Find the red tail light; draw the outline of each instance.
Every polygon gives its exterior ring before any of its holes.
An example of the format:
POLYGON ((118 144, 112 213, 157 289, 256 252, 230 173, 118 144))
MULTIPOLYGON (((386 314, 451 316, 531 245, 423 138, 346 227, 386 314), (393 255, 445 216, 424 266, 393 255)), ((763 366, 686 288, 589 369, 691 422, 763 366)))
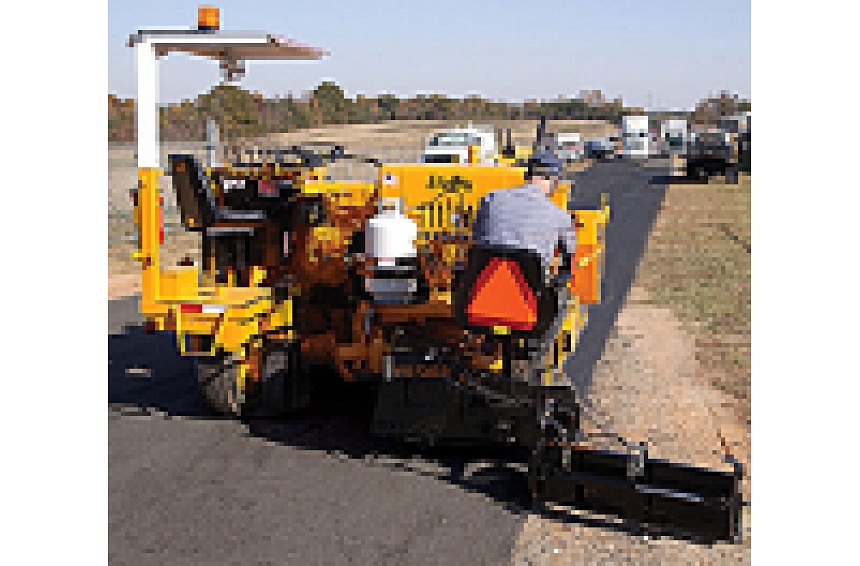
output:
POLYGON ((258 194, 265 196, 277 196, 279 192, 278 187, 275 181, 269 180, 259 180, 257 186, 258 194))
POLYGON ((159 241, 160 245, 164 245, 164 218, 163 201, 163 197, 159 197, 158 218, 159 216, 159 241))
POLYGON ((180 312, 183 314, 201 314, 203 311, 202 304, 181 304, 180 307, 180 312))

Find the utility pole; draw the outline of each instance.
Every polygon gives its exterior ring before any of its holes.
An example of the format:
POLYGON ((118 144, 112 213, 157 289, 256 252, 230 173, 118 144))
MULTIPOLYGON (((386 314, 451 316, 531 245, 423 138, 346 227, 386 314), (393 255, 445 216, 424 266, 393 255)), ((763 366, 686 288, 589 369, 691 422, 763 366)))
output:
POLYGON ((209 167, 218 166, 220 165, 220 161, 218 157, 218 153, 220 146, 220 131, 217 122, 212 118, 208 118, 206 123, 207 129, 206 135, 207 145, 207 159, 209 167))

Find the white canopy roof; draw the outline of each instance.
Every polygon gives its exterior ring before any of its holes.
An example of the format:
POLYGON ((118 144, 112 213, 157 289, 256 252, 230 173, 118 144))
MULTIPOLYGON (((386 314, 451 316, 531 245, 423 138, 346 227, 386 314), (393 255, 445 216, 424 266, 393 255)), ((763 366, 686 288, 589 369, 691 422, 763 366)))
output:
POLYGON ((209 31, 193 29, 167 29, 141 30, 129 37, 128 46, 135 48, 137 75, 137 108, 138 166, 145 168, 159 168, 159 119, 157 107, 158 89, 158 59, 174 51, 218 61, 228 80, 244 74, 244 62, 251 60, 274 60, 319 59, 329 53, 324 50, 301 44, 283 37, 263 32, 209 31))
POLYGON ((204 31, 193 29, 183 30, 172 29, 154 30, 141 30, 129 37, 128 46, 132 47, 137 44, 147 42, 153 45, 157 56, 162 57, 172 52, 179 52, 219 60, 245 61, 258 60, 292 60, 301 59, 310 60, 319 59, 329 54, 326 50, 304 45, 284 37, 264 32, 204 31))

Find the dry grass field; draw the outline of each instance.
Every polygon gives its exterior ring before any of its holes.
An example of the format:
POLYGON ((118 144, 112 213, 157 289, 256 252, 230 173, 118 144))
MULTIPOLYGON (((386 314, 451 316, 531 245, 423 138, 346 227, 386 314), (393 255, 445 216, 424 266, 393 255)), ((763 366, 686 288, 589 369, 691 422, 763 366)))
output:
MULTIPOLYGON (((396 148, 400 146, 406 149, 420 150, 429 135, 437 131, 466 124, 462 122, 444 121, 420 121, 398 121, 394 123, 344 126, 332 126, 270 136, 271 140, 287 145, 302 142, 322 142, 339 143, 349 147, 380 148, 396 148)), ((563 132, 568 133, 579 132, 584 138, 599 137, 617 131, 616 127, 602 121, 571 120, 550 121, 547 125, 549 132, 556 133, 563 132)), ((533 141, 538 124, 537 120, 527 121, 495 121, 481 122, 476 124, 492 126, 495 130, 511 130, 512 139, 515 144, 528 144, 533 141)), ((418 157, 414 153, 411 158, 418 157)))
POLYGON ((672 308, 687 329, 696 339, 697 357, 711 384, 729 393, 737 402, 736 406, 743 419, 749 422, 751 410, 751 177, 743 174, 738 185, 727 184, 721 180, 713 180, 707 184, 689 183, 674 183, 668 188, 661 213, 653 228, 648 247, 639 267, 637 282, 646 289, 654 303, 672 308))

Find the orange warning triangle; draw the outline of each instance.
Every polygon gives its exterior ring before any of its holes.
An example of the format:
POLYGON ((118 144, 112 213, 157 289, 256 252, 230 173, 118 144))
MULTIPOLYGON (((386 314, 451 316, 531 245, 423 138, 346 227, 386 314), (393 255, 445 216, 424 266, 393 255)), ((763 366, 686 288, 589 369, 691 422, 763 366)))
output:
POLYGON ((532 290, 526 282, 518 263, 513 260, 495 257, 491 259, 477 278, 470 290, 466 313, 469 324, 480 326, 504 326, 519 330, 530 330, 537 323, 537 308, 536 299, 532 290))

